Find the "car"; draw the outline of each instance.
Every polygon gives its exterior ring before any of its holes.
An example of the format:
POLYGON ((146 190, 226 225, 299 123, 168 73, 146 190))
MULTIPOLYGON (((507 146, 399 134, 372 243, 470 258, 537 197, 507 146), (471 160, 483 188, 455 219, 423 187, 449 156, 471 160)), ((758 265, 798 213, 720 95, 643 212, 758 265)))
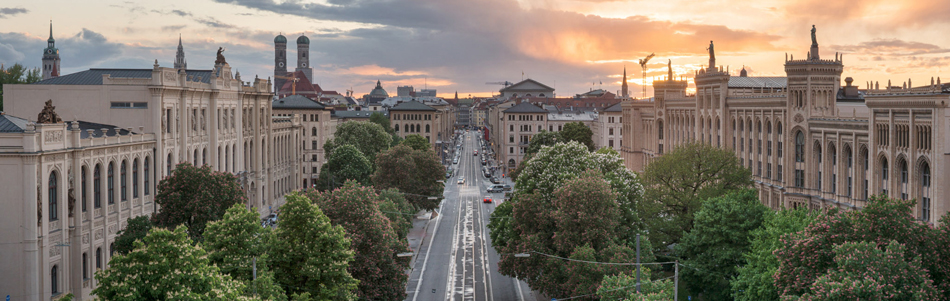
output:
POLYGON ((491 186, 487 189, 487 192, 490 193, 503 192, 504 190, 503 186, 501 185, 496 184, 491 186))
POLYGON ((504 184, 503 186, 503 190, 507 191, 511 191, 512 190, 512 186, 508 184, 504 184))
POLYGON ((488 196, 485 196, 483 200, 483 203, 492 203, 492 199, 488 196))
POLYGON ((475 150, 473 155, 476 156, 478 156, 478 152, 479 151, 475 150))
POLYGON ((499 178, 497 177, 491 177, 491 179, 490 179, 493 184, 500 184, 501 182, 499 178))
POLYGON ((459 177, 457 183, 457 184, 461 185, 464 184, 465 179, 463 178, 465 177, 459 177))
POLYGON ((459 159, 457 158, 456 157, 453 161, 453 164, 457 164, 459 163, 459 159))

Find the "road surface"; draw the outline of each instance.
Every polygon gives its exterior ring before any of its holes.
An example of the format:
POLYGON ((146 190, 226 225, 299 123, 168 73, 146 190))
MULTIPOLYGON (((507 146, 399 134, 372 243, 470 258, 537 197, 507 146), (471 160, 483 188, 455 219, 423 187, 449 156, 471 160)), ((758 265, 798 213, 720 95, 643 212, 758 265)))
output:
POLYGON ((459 163, 455 166, 457 173, 446 181, 445 198, 435 216, 429 222, 425 237, 417 252, 407 286, 407 301, 477 300, 482 301, 534 301, 535 297, 525 283, 499 274, 497 267, 499 256, 492 247, 487 227, 491 213, 503 198, 503 193, 485 193, 491 182, 482 175, 481 157, 473 155, 475 150, 482 151, 477 141, 479 132, 466 132, 463 136, 459 163), (491 196, 493 203, 482 203, 484 196, 491 196), (464 184, 457 184, 458 177, 464 177, 464 184))

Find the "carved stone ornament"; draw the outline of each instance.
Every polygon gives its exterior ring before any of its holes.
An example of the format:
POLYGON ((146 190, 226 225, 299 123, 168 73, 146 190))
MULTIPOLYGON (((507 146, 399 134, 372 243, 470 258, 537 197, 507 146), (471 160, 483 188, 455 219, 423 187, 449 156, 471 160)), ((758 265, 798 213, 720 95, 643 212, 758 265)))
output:
POLYGON ((37 226, 41 226, 42 224, 42 200, 41 189, 40 185, 37 185, 37 226))
POLYGON ((166 119, 166 113, 163 112, 162 114, 161 123, 161 132, 164 133, 166 132, 166 126, 167 128, 166 119))
POLYGON ((798 114, 794 117, 794 121, 797 123, 800 123, 804 121, 804 117, 800 114, 798 114))
POLYGON ((74 214, 74 205, 76 201, 76 199, 74 196, 74 189, 69 187, 68 192, 68 216, 73 218, 74 214))
POLYGON ((62 123, 62 119, 54 112, 55 106, 52 105, 52 101, 51 99, 46 102, 44 107, 38 115, 37 119, 37 123, 44 124, 49 124, 62 123))
POLYGON ((49 131, 43 133, 44 141, 46 143, 55 143, 62 142, 64 137, 64 135, 62 131, 49 131))
POLYGON ((225 58, 222 53, 226 50, 222 47, 219 47, 216 57, 215 64, 226 64, 226 62, 225 58))

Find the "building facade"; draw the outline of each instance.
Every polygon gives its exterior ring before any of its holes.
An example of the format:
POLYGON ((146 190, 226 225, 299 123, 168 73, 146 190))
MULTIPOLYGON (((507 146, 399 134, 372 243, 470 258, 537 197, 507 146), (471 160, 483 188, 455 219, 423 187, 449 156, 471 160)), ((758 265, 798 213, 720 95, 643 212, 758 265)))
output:
POLYGON ((326 141, 333 138, 338 121, 331 116, 331 110, 322 104, 300 95, 295 95, 276 100, 273 104, 273 115, 284 117, 291 117, 300 116, 301 132, 301 148, 302 156, 299 160, 301 165, 302 182, 300 187, 307 188, 313 187, 313 183, 318 178, 320 169, 326 161, 326 155, 323 147, 326 141))
POLYGON ((1 220, 0 251, 6 258, 0 265, 0 291, 9 292, 12 300, 47 300, 64 293, 73 293, 78 300, 91 300, 90 292, 96 285, 93 275, 95 268, 106 268, 115 234, 123 229, 128 218, 158 211, 152 200, 158 180, 170 174, 179 162, 211 166, 215 171, 235 173, 247 195, 247 206, 265 214, 280 205, 284 194, 300 187, 302 182, 301 155, 303 136, 300 116, 276 116, 272 109, 272 89, 269 81, 255 78, 251 83, 242 81, 239 73, 233 74, 220 50, 213 70, 200 70, 160 67, 157 62, 149 69, 93 69, 47 79, 33 84, 4 86, 6 116, 0 120, 0 176, 13 187, 0 196, 0 203, 12 208, 1 220), (35 121, 21 118, 41 112, 35 121), (65 116, 74 120, 66 122, 50 116, 65 116))
POLYGON ((426 138, 438 156, 444 160, 449 147, 453 142, 456 112, 455 108, 445 101, 425 103, 417 101, 406 101, 397 104, 388 110, 391 125, 399 137, 404 138, 409 135, 416 134, 426 138))
POLYGON ((687 81, 675 80, 670 69, 668 79, 654 82, 655 95, 654 99, 625 101, 622 105, 624 146, 620 150, 629 169, 642 170, 649 161, 669 150, 686 143, 704 143, 733 150, 743 165, 751 170, 762 203, 775 209, 805 207, 817 210, 832 208, 855 210, 865 207, 869 196, 882 193, 894 198, 918 200, 914 214, 920 221, 934 223, 950 209, 946 188, 933 180, 946 171, 947 158, 937 156, 950 152, 950 146, 944 141, 950 98, 950 87, 932 79, 930 83, 914 87, 909 80, 900 86, 867 83, 864 89, 854 86, 852 78, 844 78, 845 86, 840 86, 844 60, 837 53, 833 59, 821 59, 815 35, 806 59, 785 58, 786 77, 749 77, 743 69, 738 76, 731 76, 728 71, 716 66, 712 43, 710 43, 710 67, 695 72, 696 94, 686 94, 687 81))

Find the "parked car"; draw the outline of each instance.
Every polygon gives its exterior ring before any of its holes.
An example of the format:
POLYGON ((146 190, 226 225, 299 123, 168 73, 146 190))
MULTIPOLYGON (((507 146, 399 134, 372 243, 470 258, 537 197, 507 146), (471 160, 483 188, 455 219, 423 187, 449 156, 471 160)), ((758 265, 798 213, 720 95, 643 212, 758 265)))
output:
POLYGON ((492 203, 492 199, 488 196, 485 196, 483 200, 483 203, 492 203))
POLYGON ((489 187, 487 190, 488 193, 493 193, 502 192, 504 191, 504 187, 501 185, 497 184, 489 187))
POLYGON ((491 179, 490 179, 493 184, 500 184, 501 182, 499 178, 497 177, 491 177, 491 179))
POLYGON ((506 191, 510 191, 512 190, 512 186, 508 184, 504 184, 503 187, 504 190, 506 191))
POLYGON ((457 184, 461 185, 464 184, 465 179, 463 178, 465 177, 459 177, 457 183, 457 184))

